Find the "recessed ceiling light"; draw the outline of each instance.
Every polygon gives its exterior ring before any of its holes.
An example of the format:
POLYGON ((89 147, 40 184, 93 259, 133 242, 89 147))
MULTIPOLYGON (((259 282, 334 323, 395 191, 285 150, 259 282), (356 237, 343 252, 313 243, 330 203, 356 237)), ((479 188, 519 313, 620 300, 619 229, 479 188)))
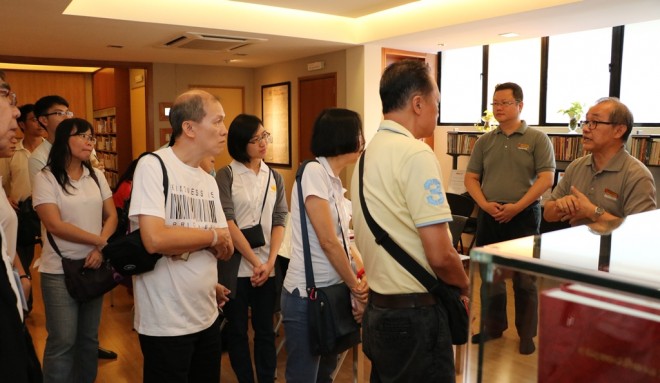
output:
POLYGON ((438 43, 437 46, 439 47, 443 47, 446 45, 443 43, 438 43))
POLYGON ((512 32, 506 32, 508 33, 503 33, 499 34, 499 36, 508 38, 520 36, 516 33, 512 32))
POLYGON ((120 45, 107 45, 108 48, 112 48, 121 49, 125 47, 121 45, 120 45))

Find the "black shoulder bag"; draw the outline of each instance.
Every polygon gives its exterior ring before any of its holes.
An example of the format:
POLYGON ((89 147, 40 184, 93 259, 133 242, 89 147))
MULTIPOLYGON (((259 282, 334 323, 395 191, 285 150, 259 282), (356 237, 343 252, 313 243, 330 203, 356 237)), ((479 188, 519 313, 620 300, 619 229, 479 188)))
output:
MULTIPOLYGON (((142 242, 140 234, 140 228, 129 233, 122 237, 117 238, 107 244, 102 251, 104 256, 114 268, 116 272, 124 276, 136 275, 153 270, 157 261, 161 258, 162 254, 153 254, 148 252, 142 242)), ((159 160, 163 174, 163 190, 165 197, 165 205, 167 201, 167 194, 169 181, 167 171, 164 163, 158 155, 152 152, 142 153, 141 158, 146 155, 153 155, 159 160)), ((128 210, 129 206, 125 205, 124 209, 128 210)), ((133 190, 131 189, 131 197, 133 190)))
MULTIPOLYGON (((338 354, 360 343, 360 327, 353 317, 350 290, 344 282, 326 287, 316 287, 313 273, 310 246, 306 222, 306 215, 301 183, 304 168, 311 161, 306 161, 301 166, 296 175, 303 246, 308 303, 308 324, 310 332, 310 346, 312 355, 321 355, 338 354)), ((344 246, 348 257, 348 251, 344 240, 344 246)))
POLYGON ((366 221, 375 238, 376 243, 381 246, 403 267, 419 281, 431 293, 443 304, 447 311, 448 322, 453 345, 457 345, 466 344, 468 336, 469 320, 468 310, 465 304, 460 300, 460 290, 453 286, 448 285, 431 274, 408 254, 397 244, 393 240, 372 217, 369 212, 366 203, 363 192, 363 181, 364 163, 365 151, 359 160, 359 195, 361 207, 366 221))

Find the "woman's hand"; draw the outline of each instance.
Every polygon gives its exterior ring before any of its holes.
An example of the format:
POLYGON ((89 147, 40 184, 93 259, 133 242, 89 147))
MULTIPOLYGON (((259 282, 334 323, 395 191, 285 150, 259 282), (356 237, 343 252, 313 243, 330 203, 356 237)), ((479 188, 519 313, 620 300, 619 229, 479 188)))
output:
POLYGON ((100 267, 103 261, 103 257, 101 252, 95 247, 88 255, 85 260, 85 262, 83 266, 84 268, 97 269, 100 267))
POLYGON ((366 303, 363 303, 352 297, 351 296, 352 309, 352 313, 354 318, 357 323, 361 323, 365 308, 366 303))
POLYGON ((273 268, 268 262, 259 265, 253 269, 253 275, 251 278, 251 283, 253 287, 257 287, 263 285, 268 279, 273 268))

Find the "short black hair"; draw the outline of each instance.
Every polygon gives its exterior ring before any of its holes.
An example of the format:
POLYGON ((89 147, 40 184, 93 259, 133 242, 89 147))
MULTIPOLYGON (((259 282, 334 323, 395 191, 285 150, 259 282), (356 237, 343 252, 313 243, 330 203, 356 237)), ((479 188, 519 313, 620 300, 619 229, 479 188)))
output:
POLYGON ((507 83, 496 84, 494 92, 506 90, 511 90, 514 98, 516 102, 522 102, 523 100, 523 91, 521 87, 517 84, 512 82, 505 82, 507 83))
POLYGON ((50 96, 45 96, 39 99, 34 105, 34 111, 35 117, 40 117, 45 115, 52 106, 57 105, 65 105, 68 109, 69 105, 66 99, 60 96, 56 95, 48 95, 50 96))
POLYGON ((263 122, 257 116, 246 114, 239 114, 232 122, 229 127, 227 142, 227 148, 230 155, 235 160, 244 164, 250 162, 251 159, 246 150, 249 141, 263 124, 263 122))
POLYGON ((311 151, 316 156, 332 157, 343 154, 357 152, 361 147, 364 140, 363 135, 362 123, 359 114, 351 110, 340 108, 330 108, 322 111, 316 119, 314 124, 311 142, 311 151))
POLYGON ((384 71, 380 81, 380 87, 379 91, 382 104, 382 110, 383 114, 402 109, 411 97, 417 94, 420 94, 425 96, 431 94, 434 90, 430 69, 426 63, 421 61, 407 59, 389 65, 384 71))
POLYGON ((25 104, 19 107, 20 112, 20 116, 17 118, 17 122, 21 122, 25 123, 27 118, 27 115, 32 112, 34 112, 34 109, 35 105, 33 104, 25 104))

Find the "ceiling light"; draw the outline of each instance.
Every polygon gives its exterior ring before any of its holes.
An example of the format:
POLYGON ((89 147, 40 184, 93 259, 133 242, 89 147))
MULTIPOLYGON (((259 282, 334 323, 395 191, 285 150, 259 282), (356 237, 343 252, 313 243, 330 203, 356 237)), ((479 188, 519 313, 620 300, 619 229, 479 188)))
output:
POLYGON ((503 33, 499 34, 499 36, 509 38, 520 36, 516 33, 512 32, 506 32, 508 33, 503 33))

